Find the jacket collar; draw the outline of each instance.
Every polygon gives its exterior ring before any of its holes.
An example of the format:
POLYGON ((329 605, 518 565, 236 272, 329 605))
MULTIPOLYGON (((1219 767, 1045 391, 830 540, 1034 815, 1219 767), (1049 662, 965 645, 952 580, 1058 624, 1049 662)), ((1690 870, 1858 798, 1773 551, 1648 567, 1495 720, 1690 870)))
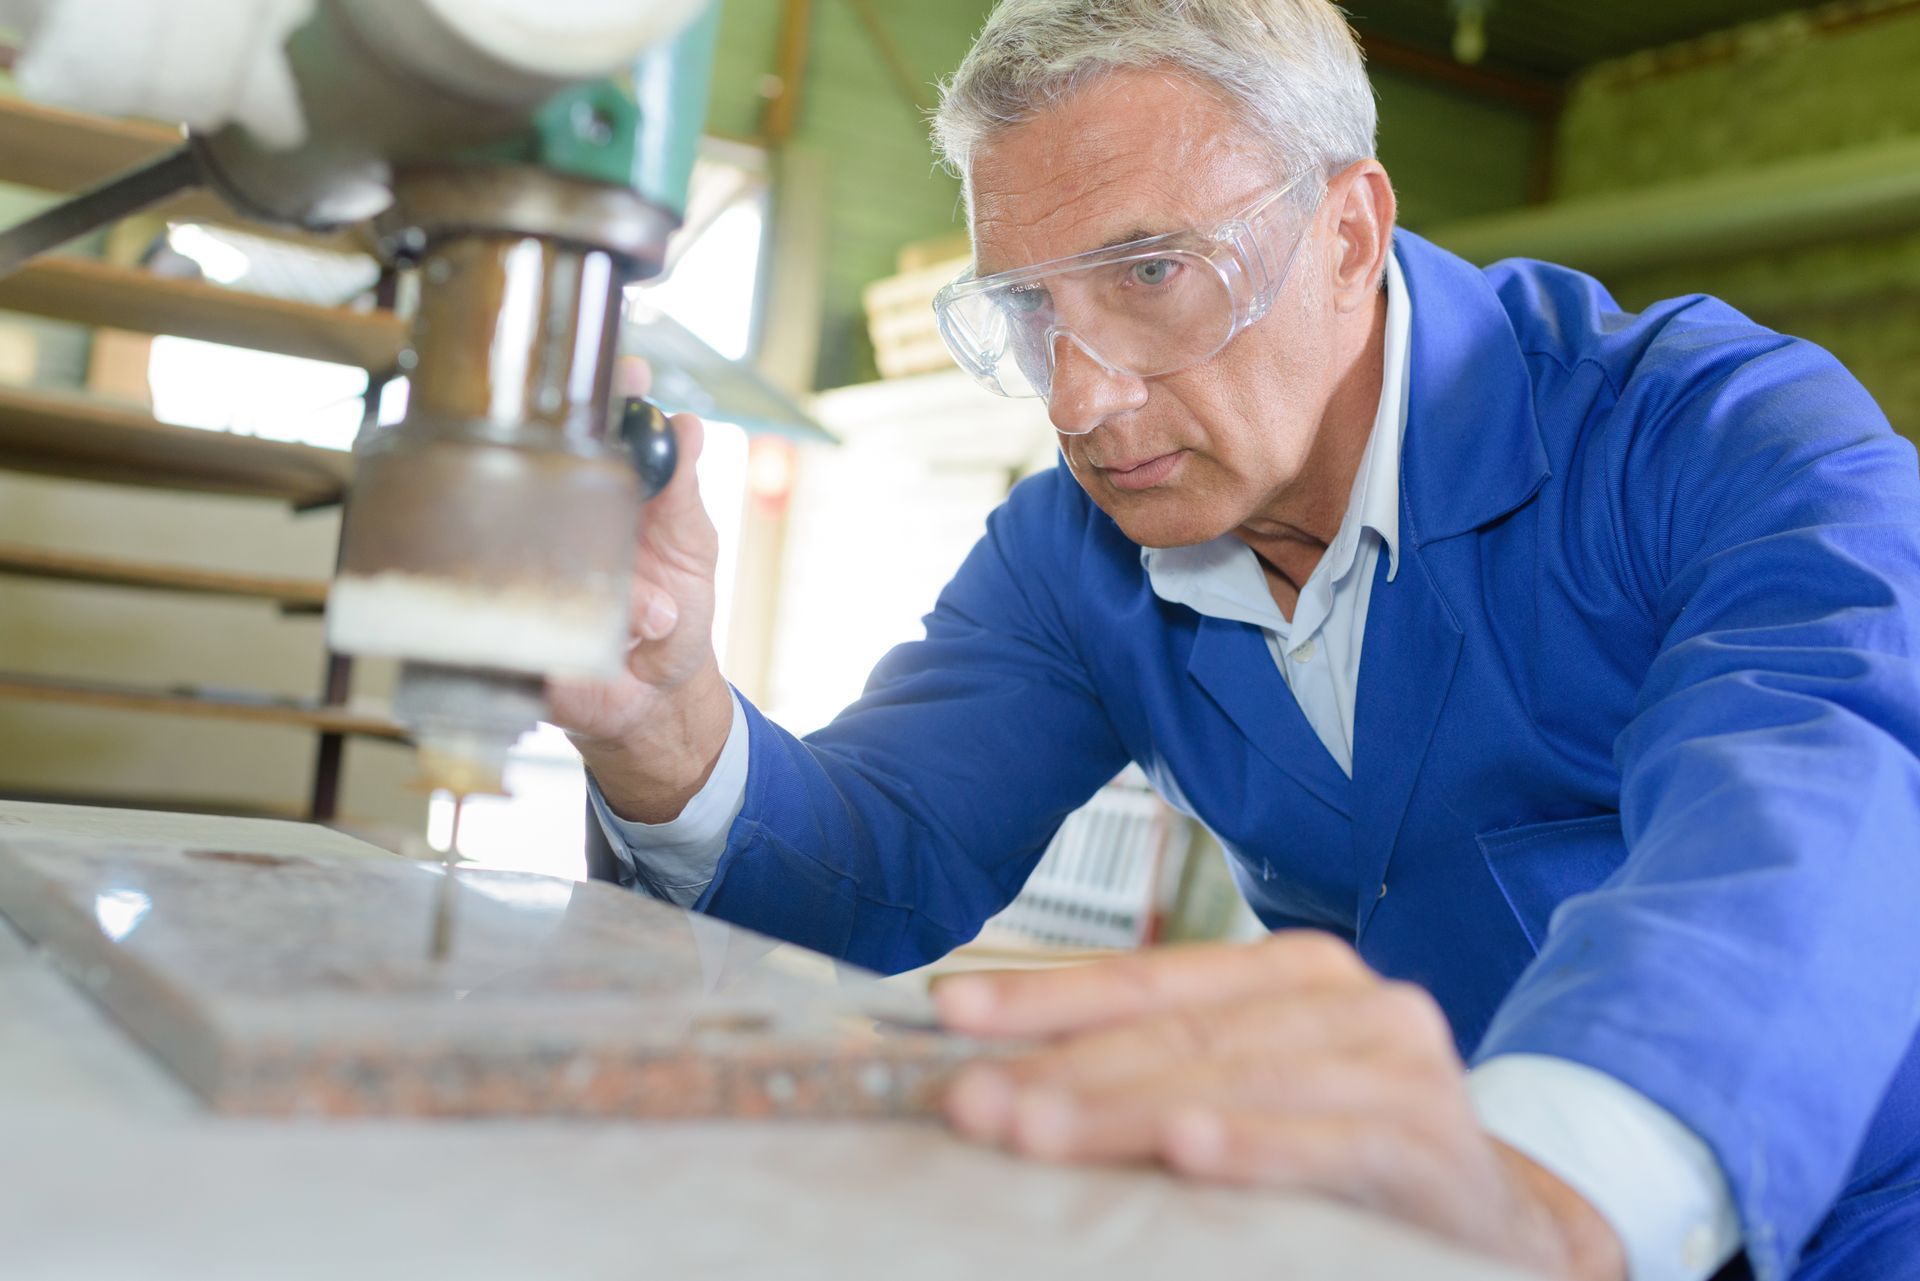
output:
POLYGON ((1510 316, 1483 271, 1412 233, 1398 229, 1394 240, 1413 307, 1408 421, 1402 454, 1401 485, 1407 526, 1401 536, 1422 545, 1477 529, 1511 512, 1532 497, 1551 472, 1533 409, 1532 379, 1510 316))

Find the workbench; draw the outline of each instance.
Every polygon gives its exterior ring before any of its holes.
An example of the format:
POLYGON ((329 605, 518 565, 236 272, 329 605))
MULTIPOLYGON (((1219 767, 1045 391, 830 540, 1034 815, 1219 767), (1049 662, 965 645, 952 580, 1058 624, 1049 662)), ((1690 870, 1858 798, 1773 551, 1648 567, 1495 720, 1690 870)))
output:
MULTIPOLYGON (((0 918, 0 1276, 28 1281, 138 1276, 142 1281, 335 1278, 608 1278, 977 1279, 1231 1277, 1259 1273, 1308 1281, 1459 1281, 1516 1276, 1387 1221, 1312 1200, 1179 1184, 1155 1171, 1062 1168, 1023 1162, 958 1142, 934 1122, 636 1122, 528 1120, 269 1120, 214 1116, 40 949, 0 918)), ((0 804, 0 831, 53 822, 85 830, 90 811, 0 804)), ((303 826, 221 819, 257 832, 283 828, 309 855, 348 854, 349 838, 303 826)))

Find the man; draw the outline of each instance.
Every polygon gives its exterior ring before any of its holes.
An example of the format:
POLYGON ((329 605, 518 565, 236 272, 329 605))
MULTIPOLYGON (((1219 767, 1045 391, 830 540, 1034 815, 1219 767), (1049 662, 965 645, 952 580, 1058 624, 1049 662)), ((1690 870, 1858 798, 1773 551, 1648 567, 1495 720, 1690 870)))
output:
POLYGON ((1051 1159, 1162 1160, 1191 1175, 1319 1192, 1360 1202, 1552 1276, 1700 1279, 1723 1265, 1764 1278, 1912 1275, 1920 1250, 1920 487, 1913 453, 1832 358, 1697 297, 1626 316, 1593 280, 1537 262, 1479 270, 1394 227, 1394 193, 1373 153, 1374 105, 1351 33, 1323 0, 1006 0, 945 92, 937 133, 967 187, 977 265, 938 304, 956 358, 993 390, 1046 396, 1063 464, 1017 487, 927 620, 927 637, 886 657, 862 699, 826 730, 797 741, 729 691, 711 651, 713 538, 684 467, 643 536, 630 677, 555 695, 596 780, 607 875, 648 892, 883 970, 917 965, 962 942, 1017 892, 1059 821, 1129 759, 1222 839, 1271 942, 1143 957, 1076 972, 945 984, 937 997, 954 1027, 1046 1042, 1023 1062, 962 1077, 948 1109, 963 1133, 1051 1159))

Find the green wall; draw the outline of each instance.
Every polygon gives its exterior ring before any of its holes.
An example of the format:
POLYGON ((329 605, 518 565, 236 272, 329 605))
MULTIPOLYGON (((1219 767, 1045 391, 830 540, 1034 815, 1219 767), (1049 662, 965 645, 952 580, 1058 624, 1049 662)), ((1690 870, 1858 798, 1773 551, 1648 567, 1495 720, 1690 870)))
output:
MULTIPOLYGON (((1920 92, 1914 89, 1914 69, 1920 67, 1920 13, 1909 8, 1826 29, 1802 15, 1758 23, 1669 54, 1665 60, 1631 59, 1594 68, 1575 84, 1562 120, 1556 156, 1556 198, 1575 198, 1769 165, 1870 143, 1920 136, 1920 92)), ((1692 291, 1716 294, 1773 328, 1814 340, 1834 352, 1874 394, 1898 429, 1920 438, 1920 233, 1857 238, 1767 255, 1616 275, 1607 282, 1629 308, 1692 291)))
POLYGON ((1528 203, 1539 136, 1549 125, 1528 112, 1389 71, 1375 70, 1372 76, 1380 111, 1379 156, 1395 185, 1401 224, 1414 230, 1528 203))
MULTIPOLYGON (((876 378, 860 295, 865 284, 893 273, 900 246, 964 229, 957 183, 934 165, 925 120, 901 93, 847 0, 816 0, 796 143, 820 157, 825 182, 824 313, 818 380, 823 387, 876 378)), ((724 0, 710 126, 717 133, 749 138, 758 134, 763 107, 762 81, 776 69, 781 0, 724 0)), ((933 83, 958 65, 991 6, 988 0, 872 0, 876 10, 930 103, 934 96, 933 83)))

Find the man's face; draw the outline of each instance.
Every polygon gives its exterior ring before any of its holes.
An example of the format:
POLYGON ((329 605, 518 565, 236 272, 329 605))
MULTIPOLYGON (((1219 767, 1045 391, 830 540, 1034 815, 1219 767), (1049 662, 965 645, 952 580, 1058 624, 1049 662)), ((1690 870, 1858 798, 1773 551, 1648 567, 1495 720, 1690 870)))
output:
MULTIPOLYGON (((1199 366, 1147 380, 1111 373, 1069 340, 1058 342, 1049 408, 1066 460, 1085 492, 1135 541, 1152 547, 1210 541, 1286 504, 1289 488, 1301 474, 1332 391, 1333 312, 1320 285, 1319 239, 1311 228, 1272 311, 1199 366)), ((1206 88, 1172 74, 1132 71, 1108 75, 1042 115, 992 136, 972 157, 975 263, 983 275, 1077 254, 1123 240, 1217 224, 1280 185, 1272 154, 1238 124, 1231 110, 1206 88)), ((1294 225, 1284 220, 1276 233, 1283 255, 1294 225)))

